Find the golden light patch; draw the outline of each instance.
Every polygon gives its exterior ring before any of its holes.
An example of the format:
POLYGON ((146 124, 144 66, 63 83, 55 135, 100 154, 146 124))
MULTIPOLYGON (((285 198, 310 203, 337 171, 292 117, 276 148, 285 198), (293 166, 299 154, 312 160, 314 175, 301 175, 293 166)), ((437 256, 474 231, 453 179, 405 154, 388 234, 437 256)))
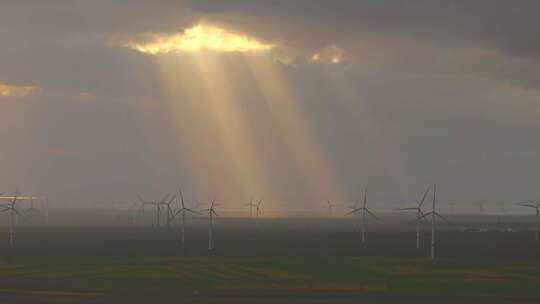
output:
POLYGON ((0 96, 9 97, 24 97, 33 94, 39 90, 39 88, 35 86, 17 86, 0 83, 0 96))
POLYGON ((222 52, 246 52, 265 51, 274 48, 274 45, 261 42, 246 35, 230 32, 225 29, 214 26, 200 24, 187 29, 183 32, 178 34, 166 36, 155 36, 153 42, 140 44, 138 43, 128 43, 127 46, 140 52, 150 54, 191 52, 195 52, 206 49, 222 52))
MULTIPOLYGON (((39 199, 38 197, 26 196, 17 196, 17 200, 35 200, 39 199)), ((0 200, 12 200, 16 197, 12 196, 0 196, 0 200)))
POLYGON ((345 58, 344 50, 340 47, 336 45, 331 45, 326 47, 315 53, 313 53, 306 57, 307 61, 313 63, 327 63, 338 64, 344 62, 345 58))
POLYGON ((342 60, 342 59, 340 55, 335 55, 331 58, 331 62, 335 64, 337 64, 343 61, 342 60))

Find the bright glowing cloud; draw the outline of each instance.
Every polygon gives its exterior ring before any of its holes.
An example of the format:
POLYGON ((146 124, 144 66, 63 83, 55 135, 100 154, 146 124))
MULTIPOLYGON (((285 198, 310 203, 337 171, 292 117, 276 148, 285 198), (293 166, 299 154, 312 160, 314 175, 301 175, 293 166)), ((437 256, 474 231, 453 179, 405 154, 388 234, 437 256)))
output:
MULTIPOLYGON (((18 196, 16 197, 18 201, 25 200, 35 200, 39 199, 38 197, 28 196, 18 196)), ((15 199, 15 196, 0 196, 0 200, 11 200, 15 199)))
POLYGON ((208 25, 200 24, 187 29, 183 32, 175 35, 163 36, 158 35, 154 37, 153 41, 149 43, 128 43, 126 46, 143 53, 153 54, 168 53, 195 52, 206 49, 222 52, 245 52, 266 51, 274 48, 274 45, 261 42, 255 39, 242 34, 234 33, 218 27, 208 25))
POLYGON ((342 49, 334 45, 323 48, 320 52, 312 54, 308 57, 308 61, 312 63, 325 62, 329 62, 334 64, 338 64, 344 61, 344 53, 342 49))
POLYGON ((0 97, 23 97, 36 93, 39 89, 38 87, 34 86, 17 86, 5 84, 0 82, 0 97))

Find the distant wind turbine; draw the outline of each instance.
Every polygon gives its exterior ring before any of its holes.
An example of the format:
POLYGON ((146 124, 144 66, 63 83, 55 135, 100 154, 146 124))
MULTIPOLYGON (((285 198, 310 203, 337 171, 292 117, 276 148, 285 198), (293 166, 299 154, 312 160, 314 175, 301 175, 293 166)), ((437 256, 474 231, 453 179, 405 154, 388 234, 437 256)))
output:
POLYGON ((245 205, 250 207, 250 217, 253 218, 253 210, 255 207, 255 222, 258 227, 259 224, 258 219, 260 214, 262 199, 260 199, 256 204, 252 202, 254 201, 252 200, 250 200, 250 204, 245 205))
POLYGON ((256 210, 256 225, 259 226, 259 217, 261 209, 262 199, 260 199, 255 206, 256 210))
POLYGON ((215 204, 215 200, 212 200, 211 203, 210 208, 203 210, 204 211, 208 211, 209 213, 209 245, 208 249, 211 250, 213 249, 213 238, 212 240, 213 234, 214 220, 214 216, 217 216, 217 214, 214 209, 215 206, 217 206, 217 204, 215 204))
POLYGON ((535 241, 537 242, 539 241, 539 237, 540 219, 540 203, 537 203, 536 205, 528 203, 522 203, 518 205, 520 205, 525 207, 534 208, 536 212, 536 216, 535 233, 535 241))
POLYGON ((253 208, 256 207, 256 204, 253 203, 253 199, 251 199, 249 204, 245 205, 250 207, 250 217, 253 217, 253 208))
POLYGON ((423 215, 422 218, 423 218, 427 217, 431 215, 431 259, 434 260, 435 258, 435 221, 436 217, 438 217, 444 221, 448 223, 450 222, 444 217, 438 213, 436 211, 436 184, 434 184, 433 187, 433 194, 432 211, 423 215))
POLYGON ((160 225, 161 210, 161 206, 164 202, 168 201, 167 200, 170 195, 168 194, 159 201, 145 201, 140 195, 136 195, 141 203, 141 209, 142 217, 144 217, 145 206, 150 205, 150 206, 154 206, 156 209, 156 226, 159 227, 160 225))
POLYGON ((354 214, 360 211, 362 211, 361 231, 362 237, 362 242, 363 244, 366 240, 365 232, 366 214, 370 215, 376 219, 378 219, 379 218, 368 209, 367 208, 367 187, 366 189, 365 187, 362 207, 358 207, 354 206, 350 207, 352 210, 345 215, 349 215, 354 214))
POLYGON ((185 216, 186 211, 191 213, 200 214, 199 212, 193 210, 186 207, 185 206, 184 198, 183 195, 181 187, 179 187, 178 195, 179 195, 181 202, 181 207, 175 214, 174 212, 173 218, 181 214, 181 244, 184 245, 185 241, 185 225, 186 221, 185 216))
POLYGON ((3 210, 0 211, 1 212, 9 212, 10 214, 9 238, 9 245, 13 247, 14 241, 14 232, 15 216, 17 215, 22 217, 22 214, 17 210, 15 205, 18 199, 18 189, 17 189, 14 196, 13 197, 12 201, 6 205, 2 206, 3 210))
POLYGON ((422 219, 424 216, 424 214, 421 209, 429 192, 431 187, 428 187, 424 193, 418 206, 398 209, 399 210, 414 210, 417 212, 416 225, 416 244, 418 250, 420 247, 420 227, 422 219))
POLYGON ((172 203, 176 200, 178 193, 177 193, 167 201, 165 200, 158 202, 159 206, 163 205, 166 209, 166 227, 168 228, 170 227, 170 223, 173 218, 173 211, 171 207, 172 203))

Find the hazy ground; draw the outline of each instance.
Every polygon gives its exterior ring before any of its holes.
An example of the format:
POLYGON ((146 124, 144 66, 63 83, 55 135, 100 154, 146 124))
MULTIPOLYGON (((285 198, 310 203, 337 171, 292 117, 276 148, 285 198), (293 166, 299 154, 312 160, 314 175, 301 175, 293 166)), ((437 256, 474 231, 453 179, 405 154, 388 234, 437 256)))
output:
MULTIPOLYGON (((0 238, 6 238, 0 244, 0 303, 158 303, 171 301, 193 303, 459 303, 536 303, 540 298, 540 246, 534 243, 532 231, 504 232, 462 232, 463 225, 442 228, 437 235, 439 261, 429 262, 428 229, 422 233, 422 249, 416 250, 414 226, 406 223, 400 226, 371 224, 366 245, 361 244, 357 223, 350 220, 262 220, 258 228, 253 221, 220 219, 215 225, 215 251, 207 251, 207 230, 203 221, 193 220, 187 231, 186 246, 179 246, 179 228, 68 226, 21 226, 16 228, 16 247, 8 248, 6 227, 0 228, 0 238)), ((522 223, 514 223, 518 227, 527 227, 522 223)))

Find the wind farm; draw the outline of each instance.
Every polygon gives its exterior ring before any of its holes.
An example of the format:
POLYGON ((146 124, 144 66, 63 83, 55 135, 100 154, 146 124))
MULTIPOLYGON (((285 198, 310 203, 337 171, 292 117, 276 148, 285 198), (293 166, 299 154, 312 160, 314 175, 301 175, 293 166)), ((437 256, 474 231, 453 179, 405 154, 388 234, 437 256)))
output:
POLYGON ((354 0, 274 0, 76 1, 2 0, 0 8, 0 304, 210 303, 215 304, 481 303, 489 304, 540 303, 540 24, 540 0, 433 1, 429 0, 358 1, 354 0))

